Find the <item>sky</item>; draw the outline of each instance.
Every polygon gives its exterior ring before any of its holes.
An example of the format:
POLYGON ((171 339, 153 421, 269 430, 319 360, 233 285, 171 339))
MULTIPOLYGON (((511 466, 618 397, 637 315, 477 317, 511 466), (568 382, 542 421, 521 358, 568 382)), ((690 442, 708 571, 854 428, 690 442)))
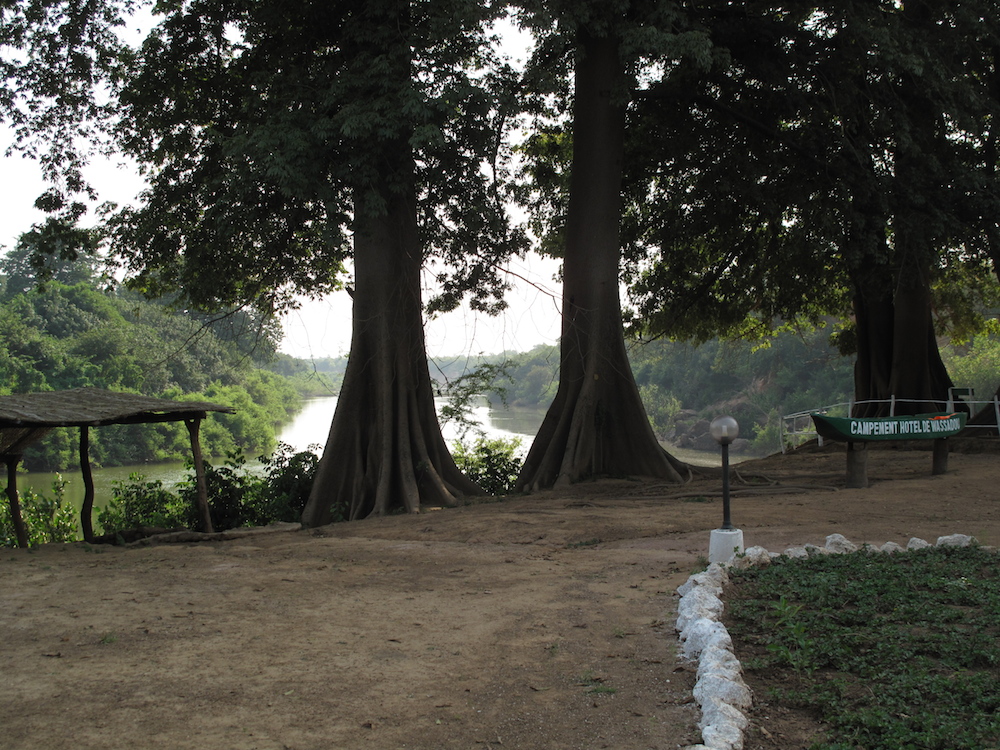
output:
MULTIPOLYGON (((560 285, 554 279, 559 267, 559 262, 532 254, 526 259, 513 259, 508 265, 512 290, 507 294, 508 310, 494 318, 465 307, 426 321, 425 332, 428 354, 433 357, 457 356, 525 351, 537 345, 557 343, 560 329, 560 285)), ((282 320, 285 334, 280 351, 304 359, 344 356, 349 352, 351 328, 351 301, 347 291, 339 291, 319 300, 302 300, 300 309, 290 313, 282 320)), ((33 161, 15 156, 0 159, 0 245, 5 253, 15 245, 17 237, 45 218, 44 214, 33 207, 34 200, 44 188, 39 169, 33 161)), ((87 174, 103 200, 110 200, 122 204, 131 203, 142 187, 142 180, 134 168, 102 159, 93 163, 87 174)), ((432 282, 429 275, 425 274, 426 295, 432 282)))
MULTIPOLYGON (((559 267, 559 262, 532 254, 526 259, 513 259, 508 266, 512 288, 507 297, 508 309, 495 318, 471 310, 466 306, 426 321, 425 332, 428 354, 433 357, 460 356, 525 351, 537 345, 557 343, 560 329, 560 286, 554 279, 559 267)), ((285 336, 279 350, 296 357, 317 358, 344 356, 349 352, 351 328, 351 299, 345 290, 319 300, 302 300, 300 309, 288 314, 283 321, 285 336)), ((34 199, 45 189, 37 164, 18 155, 6 156, 0 155, 0 251, 5 252, 15 245, 17 238, 45 216, 33 207, 34 199)), ((112 201, 123 205, 133 202, 144 183, 135 168, 118 160, 95 159, 85 174, 98 191, 101 201, 112 201)), ((513 57, 522 57, 528 43, 512 29, 505 31, 513 57)), ((12 141, 9 131, 0 128, 0 152, 12 141)), ((432 283, 429 275, 425 275, 426 285, 432 283)))

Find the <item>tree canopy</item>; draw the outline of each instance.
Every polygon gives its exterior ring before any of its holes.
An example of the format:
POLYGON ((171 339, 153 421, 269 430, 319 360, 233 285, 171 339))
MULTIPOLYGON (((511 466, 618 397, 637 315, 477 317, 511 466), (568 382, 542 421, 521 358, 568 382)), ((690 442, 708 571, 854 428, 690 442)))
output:
MULTIPOLYGON (((176 309, 163 301, 150 302, 127 290, 107 287, 84 260, 50 269, 53 276, 41 289, 23 267, 24 248, 0 262, 0 393, 6 394, 94 387, 131 392, 157 397, 221 402, 238 408, 238 414, 217 416, 204 424, 203 441, 209 455, 223 456, 232 451, 270 451, 275 445, 275 431, 299 406, 302 400, 287 379, 261 368, 273 355, 279 332, 243 311, 210 317, 176 309)), ((118 465, 159 460, 183 460, 190 453, 187 432, 182 424, 109 426, 93 434, 92 457, 101 465, 118 465)), ((27 450, 24 464, 33 470, 61 470, 78 464, 75 435, 57 429, 27 450)))
MULTIPOLYGON (((705 341, 717 336, 754 337, 833 316, 841 320, 838 343, 856 356, 855 397, 943 401, 951 381, 938 351, 937 334, 947 327, 970 336, 1000 298, 1000 200, 996 122, 1000 107, 1000 9, 991 1, 706 2, 695 5, 659 0, 481 3, 470 0, 390 0, 289 4, 278 0, 173 0, 156 4, 157 25, 133 51, 114 34, 131 3, 30 0, 3 12, 1 117, 16 127, 18 147, 42 159, 53 187, 40 204, 55 216, 29 237, 32 249, 57 260, 109 245, 132 289, 204 312, 244 306, 252 319, 291 307, 296 294, 321 295, 346 286, 354 298, 353 338, 341 402, 305 518, 322 524, 333 506, 349 505, 351 517, 450 503, 476 488, 458 473, 436 426, 422 332, 423 313, 452 308, 467 294, 479 310, 503 307, 502 259, 527 248, 526 233, 509 225, 506 202, 519 194, 542 248, 563 259, 563 323, 558 386, 552 408, 521 471, 520 487, 541 487, 598 473, 650 474, 679 480, 684 468, 661 450, 647 424, 622 340, 621 282, 628 285, 631 333, 705 341), (106 135, 144 167, 148 186, 138 206, 122 210, 99 232, 78 229, 86 152, 78 145, 106 135), (536 35, 536 54, 521 80, 497 58, 490 26, 509 10, 536 35), (531 114, 520 182, 510 172, 507 132, 514 116, 531 114), (433 266, 440 293, 426 304, 420 273, 433 266)), ((18 262, 36 272, 59 270, 24 255, 18 262)))
POLYGON ((705 340, 717 335, 758 336, 790 323, 813 323, 830 314, 842 318, 847 329, 838 335, 843 350, 857 354, 855 389, 858 400, 900 398, 925 402, 907 407, 917 410, 945 400, 950 382, 937 349, 934 327, 954 326, 962 336, 982 323, 997 299, 995 279, 990 278, 990 237, 995 234, 995 152, 990 147, 998 103, 993 82, 998 15, 995 4, 886 3, 770 4, 711 3, 688 9, 684 22, 710 39, 710 54, 662 60, 636 92, 627 130, 624 222, 625 274, 634 308, 633 333, 705 340))
POLYGON ((10 129, 14 137, 6 154, 20 153, 38 160, 49 187, 36 200, 36 206, 63 224, 73 225, 87 210, 87 201, 97 197, 82 173, 92 155, 111 147, 109 132, 114 121, 115 93, 130 69, 131 51, 118 34, 137 4, 132 0, 94 0, 82 4, 73 0, 21 0, 0 3, 0 123, 10 129))

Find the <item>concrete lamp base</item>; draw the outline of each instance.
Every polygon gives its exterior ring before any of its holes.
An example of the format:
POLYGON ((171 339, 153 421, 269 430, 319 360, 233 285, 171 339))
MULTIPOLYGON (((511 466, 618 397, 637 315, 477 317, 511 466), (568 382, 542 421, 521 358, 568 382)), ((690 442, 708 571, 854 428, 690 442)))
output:
POLYGON ((743 531, 739 529, 716 529, 711 531, 709 554, 709 563, 729 563, 735 555, 744 551, 744 544, 743 531))

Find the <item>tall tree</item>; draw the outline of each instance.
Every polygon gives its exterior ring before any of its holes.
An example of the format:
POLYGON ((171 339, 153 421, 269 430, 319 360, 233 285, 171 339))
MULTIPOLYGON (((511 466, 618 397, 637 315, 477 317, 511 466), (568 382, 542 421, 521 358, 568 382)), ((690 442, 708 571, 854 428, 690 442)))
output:
POLYGON ((144 46, 144 70, 129 90, 130 149, 153 167, 145 208, 121 216, 118 238, 137 285, 152 293, 178 288, 194 303, 208 307, 242 301, 269 308, 287 305, 293 292, 323 293, 338 286, 353 245, 353 336, 348 368, 325 451, 303 520, 314 526, 328 521, 337 509, 352 518, 455 502, 457 496, 479 490, 458 471, 444 444, 436 418, 423 341, 420 272, 427 253, 463 263, 461 278, 477 278, 481 305, 503 290, 490 270, 493 258, 518 246, 480 164, 494 156, 496 100, 472 73, 481 57, 491 10, 470 1, 372 0, 361 6, 354 2, 308 3, 292 9, 279 0, 203 1, 170 5, 164 22, 144 46))
POLYGON ((76 229, 75 224, 88 211, 88 202, 98 198, 83 174, 91 155, 109 146, 109 131, 113 124, 114 94, 130 67, 129 49, 118 36, 122 26, 135 7, 133 0, 93 0, 85 3, 72 0, 23 0, 0 3, 0 121, 14 136, 6 151, 7 156, 17 153, 38 161, 46 186, 34 205, 50 216, 32 231, 33 266, 41 273, 45 270, 45 256, 71 262, 80 253, 92 252, 95 248, 86 233, 76 229))
MULTIPOLYGON (((857 357, 855 391, 858 401, 908 399, 898 410, 921 411, 946 400, 950 381, 938 353, 934 326, 935 292, 948 266, 967 262, 961 238, 975 228, 963 209, 971 123, 987 119, 996 106, 982 84, 982 47, 996 28, 996 4, 913 3, 784 3, 778 13, 771 6, 707 4, 700 20, 729 58, 705 75, 681 67, 670 70, 644 108, 646 144, 637 143, 637 153, 648 159, 650 133, 661 127, 666 147, 654 161, 661 172, 648 181, 656 200, 640 188, 632 204, 639 220, 630 227, 634 242, 655 257, 636 286, 642 323, 651 333, 669 333, 679 320, 701 336, 718 325, 738 331, 749 322, 766 329, 776 320, 853 314, 857 357), (685 246, 708 258, 707 269, 672 288, 666 282, 684 262, 685 246), (671 107, 669 95, 687 97, 688 107, 671 107), (688 153, 669 150, 674 143, 689 144, 688 153)), ((859 414, 880 414, 888 404, 861 405, 859 414)))
MULTIPOLYGON (((537 434, 516 484, 532 490, 560 485, 594 475, 625 474, 657 477, 682 482, 686 468, 659 445, 646 416, 627 357, 624 342, 619 291, 622 164, 628 99, 632 89, 638 50, 622 43, 622 34, 642 27, 635 19, 647 11, 645 32, 659 41, 673 36, 670 26, 656 28, 656 4, 642 9, 628 3, 578 2, 556 11, 556 34, 567 29, 574 58, 571 135, 572 150, 563 236, 563 313, 558 390, 537 434)), ((541 56, 549 54, 552 45, 541 47, 541 56)))

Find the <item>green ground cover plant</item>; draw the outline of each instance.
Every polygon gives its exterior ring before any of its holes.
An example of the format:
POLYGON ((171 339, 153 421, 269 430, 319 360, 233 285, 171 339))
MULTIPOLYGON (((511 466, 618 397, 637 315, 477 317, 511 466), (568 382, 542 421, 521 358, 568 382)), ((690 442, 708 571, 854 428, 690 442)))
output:
POLYGON ((732 572, 728 590, 726 623, 757 699, 809 710, 828 728, 827 736, 815 738, 814 750, 843 750, 861 748, 992 748, 1000 744, 1000 556, 996 551, 975 547, 938 547, 893 554, 864 551, 847 555, 817 555, 803 559, 777 558, 770 566, 732 572))

